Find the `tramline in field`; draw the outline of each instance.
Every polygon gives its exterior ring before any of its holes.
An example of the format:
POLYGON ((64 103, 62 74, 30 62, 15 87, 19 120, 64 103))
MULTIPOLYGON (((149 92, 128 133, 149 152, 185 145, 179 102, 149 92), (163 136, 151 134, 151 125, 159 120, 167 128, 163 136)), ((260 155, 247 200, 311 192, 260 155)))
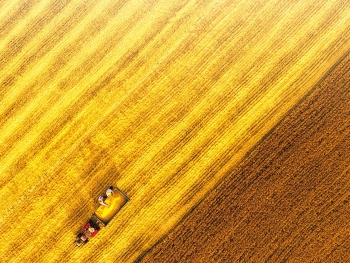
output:
POLYGON ((120 189, 116 187, 111 186, 106 190, 106 194, 99 197, 98 200, 100 206, 91 217, 88 221, 79 232, 76 237, 75 245, 79 247, 85 244, 99 232, 101 228, 106 226, 114 217, 125 204, 130 200, 125 193, 123 193, 120 189))

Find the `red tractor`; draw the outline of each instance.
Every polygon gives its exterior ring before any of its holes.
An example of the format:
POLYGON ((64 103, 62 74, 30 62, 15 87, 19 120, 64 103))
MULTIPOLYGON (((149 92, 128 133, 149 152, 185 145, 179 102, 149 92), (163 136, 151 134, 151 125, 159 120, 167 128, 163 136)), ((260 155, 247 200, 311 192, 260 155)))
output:
POLYGON ((105 227, 113 218, 124 205, 130 200, 121 190, 116 187, 110 186, 106 191, 105 195, 99 197, 98 200, 101 206, 99 207, 77 235, 76 240, 74 244, 79 247, 88 242, 92 238, 100 231, 101 227, 105 227))

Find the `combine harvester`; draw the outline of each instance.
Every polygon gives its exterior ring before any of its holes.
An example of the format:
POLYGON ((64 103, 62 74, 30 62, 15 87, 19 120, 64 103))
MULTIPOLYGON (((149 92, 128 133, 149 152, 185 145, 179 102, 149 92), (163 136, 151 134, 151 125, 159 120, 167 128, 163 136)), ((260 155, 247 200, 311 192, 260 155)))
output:
POLYGON ((99 232, 101 228, 106 226, 126 203, 130 200, 121 190, 116 187, 110 186, 106 191, 106 195, 100 196, 98 200, 101 205, 95 212, 78 234, 74 243, 75 245, 79 247, 85 244, 99 232))

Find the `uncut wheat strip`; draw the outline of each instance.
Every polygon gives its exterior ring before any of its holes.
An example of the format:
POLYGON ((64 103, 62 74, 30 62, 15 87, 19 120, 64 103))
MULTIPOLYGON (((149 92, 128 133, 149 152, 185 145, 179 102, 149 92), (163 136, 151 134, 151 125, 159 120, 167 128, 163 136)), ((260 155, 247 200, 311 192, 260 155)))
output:
POLYGON ((0 3, 0 8, 1 8, 6 4, 6 0, 1 0, 0 3))
MULTIPOLYGON (((323 204, 317 203, 318 197, 318 196, 312 196, 312 200, 313 204, 317 205, 319 214, 324 214, 323 210, 328 211, 332 208, 333 201, 325 202, 321 203, 323 204)), ((329 188, 336 189, 335 185, 343 185, 346 190, 349 182, 341 182, 342 179, 345 179, 344 174, 348 172, 348 167, 343 171, 342 171, 338 177, 332 182, 332 186, 329 188)), ((333 146, 327 150, 323 150, 323 151, 325 155, 325 159, 327 159, 327 156, 334 152, 337 147, 339 147, 340 143, 339 141, 346 141, 346 136, 345 133, 342 137, 340 134, 337 138, 338 142, 333 140, 332 143, 338 143, 333 146)), ((324 177, 323 179, 319 181, 319 186, 316 187, 315 192, 317 192, 318 191, 321 196, 321 189, 323 189, 322 183, 324 185, 327 181, 327 177, 324 177)), ((340 190, 338 193, 340 196, 335 198, 335 199, 339 200, 341 195, 342 196, 344 196, 344 192, 340 190)), ((283 184, 288 184, 289 179, 287 178, 286 180, 281 182, 283 184)), ((334 196, 329 193, 322 193, 322 195, 326 194, 330 196, 328 197, 334 196)), ((305 200, 305 204, 311 201, 309 200, 305 200)), ((341 144, 342 146, 346 144, 341 144)))
MULTIPOLYGON (((90 12, 84 19, 82 19, 78 25, 61 39, 50 52, 44 55, 38 62, 25 72, 23 74, 17 81, 17 83, 14 83, 12 90, 8 91, 3 98, 3 102, 2 106, 12 105, 14 101, 18 99, 18 96, 25 87, 29 86, 32 81, 40 77, 45 71, 53 61, 54 59, 60 55, 68 43, 73 42, 80 35, 84 33, 84 30, 88 24, 89 25, 91 21, 98 17, 107 6, 107 1, 102 1, 97 5, 95 6, 94 11, 90 12)), ((78 56, 82 52, 86 52, 82 55, 88 55, 92 46, 97 44, 96 39, 92 39, 85 49, 81 50, 78 56)), ((18 55, 14 63, 8 65, 9 68, 4 68, 5 72, 8 72, 8 69, 15 68, 14 65, 15 64, 21 63, 22 56, 27 52, 25 52, 18 55)), ((39 44, 35 38, 29 45, 27 45, 30 49, 37 48, 36 44, 39 44)), ((75 65, 80 62, 81 58, 78 57, 73 59, 70 64, 71 68, 75 63, 75 65)), ((44 30, 44 34, 48 33, 52 26, 49 24, 44 30)), ((65 68, 70 66, 68 64, 64 69, 60 69, 59 72, 63 72, 68 73, 67 68, 65 68)), ((50 88, 48 86, 45 92, 49 92, 50 88)), ((1 108, 0 111, 2 112, 5 108, 1 108)), ((103 36, 102 34, 99 36, 103 36)))
MULTIPOLYGON (((289 236, 283 240, 282 239, 284 246, 288 246, 289 243, 299 243, 299 248, 303 247, 305 249, 311 243, 312 243, 315 238, 317 239, 318 235, 319 235, 318 230, 322 229, 322 225, 330 223, 325 221, 325 219, 332 220, 332 225, 336 227, 337 224, 336 221, 331 218, 334 217, 332 210, 327 216, 320 219, 316 222, 309 219, 308 214, 302 217, 302 219, 298 218, 293 222, 297 221, 299 225, 304 225, 305 227, 292 231, 297 233, 289 236), (308 231, 316 226, 317 223, 317 229, 311 233, 308 233, 308 231)), ((346 201, 349 197, 349 191, 346 194, 340 197, 341 202, 346 201)), ((274 255, 275 258, 280 258, 285 255, 281 252, 274 255)), ((338 218, 340 223, 344 223, 344 218, 338 218)), ((292 214, 291 213, 291 217, 296 218, 296 215, 292 214)), ((297 250, 293 250, 292 253, 297 253, 297 250)), ((286 220, 286 225, 291 220, 286 220)))
POLYGON ((320 253, 318 258, 320 261, 329 262, 334 261, 332 260, 338 259, 342 260, 347 261, 349 257, 348 250, 348 240, 350 235, 350 231, 349 230, 350 226, 348 225, 341 230, 343 231, 339 231, 336 235, 332 240, 332 242, 329 246, 325 246, 325 247, 320 253), (337 250, 342 248, 342 250, 338 251, 338 256, 334 255, 337 251, 337 250), (340 238, 341 242, 340 244, 339 240, 340 238), (320 258, 319 257, 323 256, 323 258, 320 258), (326 252, 323 251, 328 251, 326 252))
MULTIPOLYGON (((27 130, 23 131, 23 129, 21 134, 12 133, 12 138, 10 136, 9 140, 15 137, 17 139, 25 134, 25 132, 30 129, 33 124, 33 116, 37 117, 35 119, 39 118, 38 114, 40 114, 40 112, 34 111, 35 113, 31 115, 25 120, 27 123, 26 128, 27 130)), ((18 108, 17 105, 8 105, 9 108, 10 106, 10 111, 11 115, 6 117, 6 114, 2 120, 4 122, 8 121, 10 118, 10 116, 14 115, 16 112, 12 112, 14 107, 17 107, 17 108, 16 111, 17 111, 26 106, 26 102, 24 103, 20 103, 18 108)), ((48 99, 54 101, 58 100, 58 94, 64 94, 64 92, 62 88, 58 89, 55 89, 50 95, 48 99)), ((39 86, 37 87, 28 87, 30 93, 34 93, 35 94, 31 94, 31 96, 35 96, 42 88, 39 86)), ((6 142, 6 146, 4 145, 6 148, 5 152, 8 152, 12 145, 6 142)), ((48 104, 44 104, 46 108, 47 109, 50 105, 47 103, 48 104)), ((22 93, 28 93, 28 91, 22 91, 22 93)), ((17 118, 17 121, 19 121, 19 118, 17 118)), ((41 109, 43 108, 42 106, 41 109)))
MULTIPOLYGON (((72 242, 74 239, 75 233, 69 233, 69 236, 65 235, 63 236, 59 236, 59 240, 58 241, 56 236, 55 241, 56 242, 52 244, 56 247, 61 248, 60 250, 66 251, 65 254, 68 254, 68 252, 79 252, 72 246, 72 242)), ((48 234, 44 235, 36 241, 36 244, 40 246, 40 242, 41 244, 45 239, 49 240, 57 234, 57 231, 53 231, 50 233, 46 233, 48 234)), ((45 253, 44 252, 45 256, 43 260, 49 260, 51 254, 54 258, 61 254, 57 252, 59 251, 52 251, 52 249, 49 253, 49 251, 45 253)), ((67 220, 60 221, 60 215, 56 216, 56 214, 53 215, 58 218, 57 219, 57 226, 59 229, 62 224, 62 227, 67 227, 67 220)), ((66 261, 67 259, 68 258, 72 258, 72 254, 70 253, 68 257, 64 260, 63 259, 60 261, 66 261)), ((74 222, 74 218, 69 218, 69 223, 74 222)), ((33 247, 33 249, 37 250, 38 246, 32 246, 30 243, 29 245, 33 247)), ((75 220, 77 221, 81 221, 83 219, 76 218, 75 220)), ((81 206, 81 204, 75 204, 76 208, 77 207, 81 206)), ((25 258, 31 258, 29 257, 24 252, 25 258)), ((30 256, 36 256, 37 253, 29 255, 30 256)), ((83 222, 79 223, 83 225, 83 222)), ((72 231, 67 231, 70 232, 72 231)))
MULTIPOLYGON (((349 223, 348 223, 340 222, 338 218, 334 218, 333 222, 332 220, 332 225, 335 224, 342 224, 344 225, 338 227, 334 227, 334 235, 330 238, 328 239, 328 243, 324 245, 322 252, 326 254, 327 256, 327 250, 333 249, 337 247, 337 243, 341 240, 348 239, 348 231, 349 223), (338 237, 342 235, 346 235, 343 239, 338 237)), ((295 252, 295 246, 290 244, 298 244, 298 248, 299 247, 301 246, 298 238, 296 238, 287 243, 287 245, 280 250, 277 258, 282 261, 284 261, 292 257, 292 256, 295 252)), ((312 227, 312 225, 308 224, 309 225, 305 227, 304 226, 302 230, 298 230, 298 233, 302 232, 304 236, 308 234, 304 234, 304 233, 308 233, 312 227)), ((303 251, 304 252, 306 252, 305 247, 303 251)), ((294 232, 292 233, 297 232, 297 231, 292 231, 294 232)), ((323 254, 318 254, 321 255, 323 254)))
MULTIPOLYGON (((246 200, 250 200, 250 199, 243 197, 242 200, 246 200)), ((259 185, 258 182, 257 185, 259 185)), ((262 190, 261 188, 260 190, 262 190)), ((268 162, 268 161, 267 160, 267 162, 268 162)), ((236 183, 235 184, 236 186, 236 183)), ((249 201, 249 202, 250 202, 251 201, 249 201)))
POLYGON ((12 12, 21 8, 22 6, 20 2, 21 1, 13 1, 9 0, 7 1, 3 1, 2 5, 0 9, 0 24, 1 26, 8 16, 8 14, 12 12))
MULTIPOLYGON (((7 245, 7 241, 4 247, 8 247, 7 251, 11 254, 11 247, 15 246, 17 257, 22 260, 28 260, 39 257, 38 256, 46 262, 55 257, 52 253, 47 254, 50 251, 42 251, 42 247, 47 243, 54 247, 63 248, 67 251, 74 249, 72 245, 76 233, 69 228, 70 222, 76 221, 81 223, 75 227, 76 231, 80 225, 84 223, 87 217, 79 218, 80 213, 79 210, 84 210, 84 206, 82 206, 83 193, 82 188, 86 187, 84 181, 80 181, 78 185, 73 186, 75 193, 67 196, 63 178, 58 177, 54 179, 58 187, 53 190, 44 190, 40 199, 36 199, 34 203, 37 208, 26 214, 23 224, 17 224, 16 233, 22 235, 25 233, 28 228, 33 228, 29 236, 18 244, 11 242, 11 246, 7 245), (40 213, 47 213, 47 208, 54 207, 58 208, 49 214, 49 220, 38 220, 38 215, 40 218, 40 213), (57 204, 50 202, 53 199, 59 201, 57 204), (80 196, 75 201, 74 200, 74 195, 80 196), (57 242, 58 240, 64 242, 60 244, 57 242), (62 229, 66 230, 62 233, 62 229), (73 218, 69 217, 73 215, 73 218), (33 224, 35 224, 35 229, 33 224)), ((102 165, 100 173, 103 173, 103 169, 106 169, 106 165, 102 165)), ((51 249, 51 250, 56 255, 56 251, 51 249)), ((15 220, 13 223, 17 223, 15 220)))
POLYGON ((6 83, 7 79, 13 77, 12 83, 16 80, 16 75, 24 73, 26 68, 27 68, 34 64, 36 59, 42 55, 42 53, 53 47, 53 45, 57 44, 59 38, 63 33, 66 34, 71 30, 74 25, 78 23, 77 19, 81 18, 89 13, 87 12, 92 9, 94 5, 92 3, 88 6, 84 3, 80 1, 71 1, 65 5, 61 3, 54 6, 50 6, 49 10, 45 10, 41 13, 41 17, 37 18, 38 22, 34 24, 28 24, 26 32, 20 32, 14 31, 15 35, 8 41, 18 44, 13 46, 7 44, 0 52, 0 54, 5 57, 5 64, 1 66, 0 70, 2 77, 2 82, 6 83), (23 62, 27 62, 24 67, 23 62))
MULTIPOLYGON (((22 16, 30 11, 35 5, 37 1, 25 0, 23 2, 22 0, 20 5, 13 6, 9 12, 6 16, 0 18, 0 25, 1 29, 0 34, 0 39, 3 39, 13 28, 18 22, 20 18, 20 16, 22 16)), ((1 57, 3 58, 0 58, 0 68, 2 67, 5 62, 6 64, 6 58, 1 57)), ((7 7, 6 6, 4 7, 0 7, 0 11, 1 10, 7 7)), ((15 42, 9 42, 12 46, 15 42)), ((8 45, 8 50, 12 51, 9 46, 8 45)))
MULTIPOLYGON (((31 11, 27 14, 25 18, 18 23, 4 39, 0 40, 0 51, 6 47, 12 39, 14 39, 19 32, 24 32, 26 31, 29 24, 33 24, 36 19, 41 16, 41 14, 45 12, 50 6, 54 4, 54 1, 40 1, 34 6, 36 7, 31 9, 31 11)), ((12 4, 9 8, 0 13, 0 17, 6 10, 8 13, 12 13, 9 11, 13 8, 12 4)), ((16 3, 14 0, 14 4, 16 3)))
MULTIPOLYGON (((35 23, 26 24, 26 31, 16 31, 15 36, 11 37, 8 42, 0 52, 1 59, 0 70, 3 70, 4 67, 8 65, 11 60, 21 51, 30 40, 36 37, 37 33, 41 31, 44 26, 51 22, 57 14, 64 10, 66 6, 70 4, 70 0, 66 0, 53 3, 46 9, 41 12, 39 16, 35 18, 35 23)), ((26 18, 26 13, 30 11, 32 6, 35 3, 33 2, 23 4, 24 11, 18 12, 11 12, 10 15, 11 15, 5 25, 5 29, 2 33, 4 38, 9 35, 13 31, 14 27, 18 24, 20 20, 26 18)), ((1 83, 8 88, 17 76, 10 75, 1 83)), ((34 55, 30 56, 27 60, 28 64, 21 65, 21 70, 30 65, 29 61, 31 61, 34 55)))
MULTIPOLYGON (((41 260, 45 254, 51 251, 55 251, 55 248, 59 250, 59 247, 56 247, 55 240, 58 237, 66 239, 66 243, 72 245, 74 234, 70 232, 69 236, 65 230, 66 226, 61 222, 65 222, 70 219, 67 217, 72 213, 68 212, 67 214, 67 209, 60 207, 60 209, 55 210, 55 214, 59 219, 49 217, 45 220, 47 224, 40 224, 40 227, 34 229, 35 235, 37 235, 37 238, 32 238, 34 233, 30 233, 30 239, 28 245, 23 247, 22 242, 20 245, 21 249, 13 249, 7 252, 8 257, 13 260, 10 262, 22 262, 28 260, 41 260), (45 250, 45 245, 47 246, 45 250)), ((19 227, 18 226, 17 231, 24 232, 28 231, 27 225, 23 225, 19 227)), ((52 255, 46 262, 52 261, 55 257, 52 255)), ((30 219, 35 221, 35 218, 30 219)))
MULTIPOLYGON (((63 46, 62 48, 65 48, 64 43, 61 42, 61 46, 63 46), (62 44, 63 44, 63 45, 62 44)), ((49 53, 48 56, 52 55, 52 53, 49 53)), ((38 73, 41 74, 41 72, 38 73)), ((87 21, 88 22, 88 20, 87 21)), ((82 31, 82 30, 81 31, 82 31)), ((76 32, 75 32, 76 33, 76 32)), ((81 33, 82 33, 82 32, 81 33)), ((40 62, 39 63, 40 63, 40 62)))
POLYGON ((343 201, 349 201, 349 196, 350 192, 348 188, 346 195, 341 197, 341 205, 332 210, 322 221, 320 220, 316 222, 312 221, 305 221, 300 223, 308 226, 302 229, 298 229, 298 234, 295 238, 290 240, 290 243, 294 243, 298 242, 299 247, 291 250, 291 254, 296 254, 301 253, 300 249, 306 252, 311 249, 313 251, 314 251, 313 247, 320 234, 318 231, 322 231, 324 226, 328 227, 331 226, 332 228, 332 236, 327 238, 327 242, 322 242, 324 243, 319 251, 319 255, 327 255, 331 249, 337 247, 336 243, 342 242, 350 237, 348 232, 350 225, 348 221, 348 216, 344 215, 349 211, 349 207, 348 203, 344 204, 343 201), (341 215, 338 209, 339 207, 343 213, 341 215), (313 231, 310 234, 310 229, 313 231))
MULTIPOLYGON (((29 105, 28 107, 25 115, 22 119, 17 116, 16 117, 17 122, 13 123, 12 122, 13 126, 9 129, 6 129, 7 133, 6 132, 5 136, 9 136, 13 131, 14 129, 18 127, 26 116, 37 109, 38 102, 34 100, 33 104, 32 102, 31 104, 31 108, 29 105)), ((84 90, 81 88, 79 89, 73 89, 69 91, 63 100, 70 97, 75 98, 83 93, 81 90, 84 90), (73 94, 78 94, 74 96, 73 94)), ((50 88, 48 88, 41 94, 35 99, 39 100, 44 96, 49 96, 50 94, 50 88)), ((88 87, 95 82, 98 77, 92 78, 85 77, 84 80, 88 79, 89 83, 90 84, 84 85, 88 87)), ((94 68, 98 68, 99 72, 103 73, 103 69, 104 70, 109 67, 110 63, 106 64, 102 68, 98 66, 94 68)), ((65 108, 61 106, 63 105, 62 101, 59 101, 57 104, 51 108, 54 109, 55 107, 65 108), (62 104, 60 105, 58 107, 58 104, 62 104)), ((108 34, 108 32, 113 26, 114 25, 109 25, 103 32, 104 34, 108 34)), ((72 64, 74 64, 68 68, 70 69, 68 70, 66 69, 67 67, 64 68, 66 73, 70 71, 77 60, 73 60, 72 64)), ((58 84, 56 83, 60 81, 56 79, 52 80, 55 82, 50 85, 53 88, 58 84)), ((87 47, 86 49, 82 51, 82 56, 86 55, 86 54, 89 50, 90 47, 87 47)), ((91 43, 91 46, 98 46, 97 43, 91 43)), ((51 119, 53 118, 48 118, 45 115, 45 119, 51 119)), ((63 73, 61 78, 64 78, 65 76, 63 73)), ((95 74, 95 76, 100 76, 99 74, 95 74)), ((106 59, 108 63, 108 58, 103 60, 105 61, 106 59)), ((51 115, 53 111, 54 113, 54 110, 51 110, 51 115)), ((91 40, 93 41, 91 42, 97 42, 95 41, 91 40)), ((116 49, 118 52, 117 48, 116 49)))

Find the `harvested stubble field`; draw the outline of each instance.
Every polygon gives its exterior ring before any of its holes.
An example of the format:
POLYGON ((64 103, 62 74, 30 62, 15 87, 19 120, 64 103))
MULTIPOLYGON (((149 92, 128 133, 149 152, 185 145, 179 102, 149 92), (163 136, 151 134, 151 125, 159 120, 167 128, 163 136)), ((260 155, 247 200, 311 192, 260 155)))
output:
MULTIPOLYGON (((2 237, 0 241, 1 262, 132 262, 136 260, 147 260, 146 252, 171 232, 182 219, 190 214, 199 202, 213 204, 207 194, 227 177, 236 184, 233 193, 237 201, 232 213, 243 216, 240 223, 253 228, 249 231, 231 221, 229 238, 235 240, 235 247, 224 249, 219 241, 213 243, 220 253, 208 252, 208 260, 228 261, 241 258, 259 260, 271 251, 271 261, 283 258, 284 253, 294 252, 294 258, 311 255, 301 252, 323 231, 338 214, 326 216, 330 208, 348 198, 329 192, 330 206, 326 196, 313 201, 318 208, 327 207, 317 218, 320 222, 298 220, 296 209, 307 219, 315 219, 311 214, 319 212, 308 207, 308 190, 320 195, 317 177, 307 177, 314 188, 302 181, 304 173, 291 174, 267 173, 252 174, 247 165, 247 179, 239 173, 232 177, 232 172, 246 154, 287 115, 344 56, 350 48, 350 4, 345 1, 283 1, 229 0, 225 1, 163 0, 156 1, 116 0, 92 1, 74 0, 0 0, 0 185, 2 237), (106 186, 115 184, 127 193, 131 200, 111 223, 83 248, 74 248, 73 241, 76 233, 97 207, 96 199, 106 186), (291 202, 288 188, 283 193, 284 183, 296 183, 292 194, 300 192, 300 208, 291 204, 290 219, 286 210, 280 212, 282 219, 277 221, 278 209, 285 209, 288 204, 277 206, 281 202, 291 202), (284 230, 288 231, 286 240, 265 241, 284 230), (302 238, 303 224, 315 232, 302 238), (267 236, 266 230, 269 222, 279 226, 267 236), (245 188, 250 176, 256 178, 251 187, 245 188), (272 220, 260 221, 261 216, 268 217, 271 211, 272 220), (261 180, 263 189, 255 187, 261 180), (288 224, 288 229, 283 228, 282 223, 288 224), (273 178, 279 179, 274 186, 273 178)), ((201 247, 210 246, 210 238, 200 233, 201 238, 209 241, 190 247, 184 260, 190 262, 207 262, 201 247), (199 258, 191 258, 197 249, 199 258)), ((340 180, 346 181, 348 173, 342 176, 329 172, 338 168, 329 166, 326 171, 321 170, 320 187, 329 179, 326 191, 340 180)), ((344 232, 330 229, 334 244, 348 235, 346 222, 342 225, 344 232)), ((336 141, 343 159, 347 143, 340 143, 349 131, 345 128, 336 141)), ((176 260, 184 253, 168 247, 166 261, 176 260)), ((340 220, 344 220, 348 206, 338 210, 340 220)), ((283 161, 267 151, 260 153, 267 158, 283 161)), ((211 213, 212 222, 220 227, 217 217, 211 213)), ((259 145, 250 158, 258 158, 259 145)), ((183 231, 175 229, 169 238, 183 231)), ((293 158, 281 152, 281 158, 293 158)), ((348 165, 346 158, 339 167, 348 165)))

